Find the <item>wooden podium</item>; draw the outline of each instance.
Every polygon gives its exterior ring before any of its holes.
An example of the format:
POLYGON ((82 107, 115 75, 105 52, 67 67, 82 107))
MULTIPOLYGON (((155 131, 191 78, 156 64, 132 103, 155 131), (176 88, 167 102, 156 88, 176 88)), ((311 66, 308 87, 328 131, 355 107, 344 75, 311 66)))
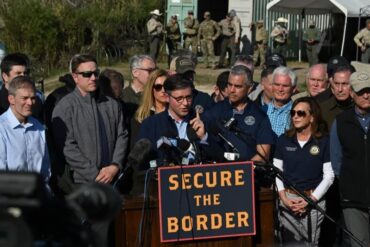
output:
MULTIPOLYGON (((158 204, 156 198, 151 198, 149 208, 147 212, 150 216, 150 222, 145 225, 149 226, 142 233, 144 237, 144 246, 153 247, 161 246, 170 247, 174 246, 187 247, 247 247, 256 246, 261 247, 274 245, 274 219, 273 215, 274 209, 274 204, 273 191, 266 188, 262 188, 256 192, 256 221, 257 233, 254 237, 249 236, 201 240, 188 241, 182 242, 164 243, 160 243, 159 217, 158 204)), ((116 219, 115 228, 115 233, 116 247, 138 247, 138 232, 141 219, 143 204, 143 197, 126 197, 123 202, 121 211, 120 212, 116 219)))

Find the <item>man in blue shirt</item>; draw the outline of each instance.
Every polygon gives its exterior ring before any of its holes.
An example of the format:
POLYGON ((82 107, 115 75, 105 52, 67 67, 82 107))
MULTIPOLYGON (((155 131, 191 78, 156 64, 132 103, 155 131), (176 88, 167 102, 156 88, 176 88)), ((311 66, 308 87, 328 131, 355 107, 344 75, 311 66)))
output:
POLYGON ((0 169, 8 171, 19 171, 36 172, 41 174, 47 184, 51 174, 50 169, 50 164, 47 146, 45 138, 45 130, 40 122, 32 116, 32 107, 35 103, 36 96, 36 92, 34 84, 29 77, 23 76, 18 76, 11 80, 8 86, 9 95, 8 98, 10 106, 6 112, 0 116, 0 169))
POLYGON ((297 77, 293 70, 287 67, 281 66, 274 70, 272 78, 272 86, 273 100, 268 105, 267 114, 270 120, 272 128, 276 135, 279 136, 283 134, 286 130, 290 128, 291 124, 290 119, 290 111, 292 106, 292 102, 291 97, 293 93, 297 83, 297 77))
POLYGON ((219 102, 209 111, 204 113, 207 126, 217 126, 213 134, 220 136, 222 135, 233 144, 235 148, 225 142, 224 145, 226 152, 233 152, 238 151, 240 156, 238 160, 268 161, 270 152, 271 145, 274 144, 275 136, 273 132, 268 118, 262 110, 247 97, 252 85, 252 74, 249 69, 242 65, 237 65, 231 69, 228 81, 229 96, 223 101, 219 102))

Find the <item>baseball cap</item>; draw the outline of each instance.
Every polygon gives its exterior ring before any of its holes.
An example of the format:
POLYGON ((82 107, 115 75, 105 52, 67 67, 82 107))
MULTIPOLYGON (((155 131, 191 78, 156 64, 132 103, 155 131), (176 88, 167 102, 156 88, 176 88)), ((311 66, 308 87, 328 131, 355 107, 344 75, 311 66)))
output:
POLYGON ((342 56, 337 55, 330 58, 327 65, 327 72, 329 77, 332 77, 335 71, 338 67, 347 66, 349 66, 349 63, 347 59, 342 56))
POLYGON ((351 86, 356 93, 366 88, 370 88, 370 73, 363 71, 357 71, 359 72, 354 72, 350 77, 350 82, 351 86))
POLYGON ((282 66, 286 66, 286 62, 285 57, 278 53, 275 53, 267 57, 265 64, 266 64, 266 67, 273 66, 278 66, 276 67, 282 66))
POLYGON ((195 72, 195 65, 191 59, 186 57, 178 57, 176 60, 176 70, 175 68, 176 73, 181 74, 183 74, 189 71, 195 72))

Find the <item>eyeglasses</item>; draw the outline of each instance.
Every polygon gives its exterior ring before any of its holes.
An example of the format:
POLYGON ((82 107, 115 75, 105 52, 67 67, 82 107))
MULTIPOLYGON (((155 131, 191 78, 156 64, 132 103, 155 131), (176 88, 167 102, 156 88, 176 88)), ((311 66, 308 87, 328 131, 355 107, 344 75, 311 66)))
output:
POLYGON ((155 84, 153 87, 154 90, 158 92, 161 91, 164 86, 161 84, 155 84))
POLYGON ((307 116, 307 112, 302 110, 296 110, 298 111, 294 110, 291 110, 290 113, 291 117, 293 117, 297 114, 298 117, 303 117, 303 118, 307 116))
POLYGON ((193 96, 191 95, 185 96, 175 97, 169 94, 168 95, 174 99, 175 99, 176 102, 180 104, 184 102, 185 99, 188 103, 189 102, 192 100, 193 96))
POLYGON ((100 73, 100 70, 98 69, 94 71, 86 71, 80 72, 76 72, 76 74, 82 75, 82 77, 86 78, 90 78, 93 74, 96 77, 98 77, 100 73))
POLYGON ((158 68, 138 68, 136 69, 147 71, 149 73, 150 73, 157 69, 158 68))

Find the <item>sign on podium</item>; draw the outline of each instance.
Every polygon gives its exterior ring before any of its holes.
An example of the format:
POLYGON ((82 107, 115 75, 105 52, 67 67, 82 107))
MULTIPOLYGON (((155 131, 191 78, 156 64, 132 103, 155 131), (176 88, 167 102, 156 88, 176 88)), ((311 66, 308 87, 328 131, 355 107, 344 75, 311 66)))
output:
POLYGON ((168 242, 216 238, 256 235, 254 182, 253 169, 253 162, 236 162, 230 163, 186 166, 160 167, 158 170, 158 190, 160 225, 160 238, 161 242, 168 242))

